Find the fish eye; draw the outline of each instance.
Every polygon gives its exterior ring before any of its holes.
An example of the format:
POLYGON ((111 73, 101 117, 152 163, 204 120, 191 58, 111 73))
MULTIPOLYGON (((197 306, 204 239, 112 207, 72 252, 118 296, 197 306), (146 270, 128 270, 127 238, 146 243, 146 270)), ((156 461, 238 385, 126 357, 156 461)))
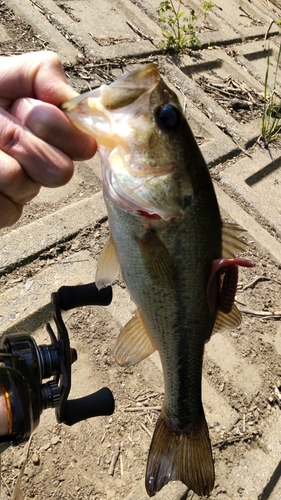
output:
POLYGON ((181 122, 181 114, 179 110, 174 106, 170 104, 165 104, 163 105, 157 109, 155 116, 156 122, 160 129, 164 130, 165 131, 172 131, 176 129, 179 125, 181 122))

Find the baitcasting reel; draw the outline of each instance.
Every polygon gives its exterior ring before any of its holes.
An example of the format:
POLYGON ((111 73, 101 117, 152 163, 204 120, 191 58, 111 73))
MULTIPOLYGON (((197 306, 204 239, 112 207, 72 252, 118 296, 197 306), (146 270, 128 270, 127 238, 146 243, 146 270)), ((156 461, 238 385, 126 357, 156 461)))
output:
POLYGON ((7 334, 2 338, 0 346, 0 454, 10 445, 15 446, 28 440, 30 436, 39 423, 40 415, 45 408, 55 408, 57 421, 72 425, 82 420, 96 416, 111 415, 114 411, 114 398, 109 388, 103 388, 93 394, 73 400, 67 401, 71 386, 71 365, 77 358, 76 350, 70 347, 68 332, 61 316, 61 310, 67 311, 73 308, 89 305, 109 305, 112 299, 112 290, 110 286, 99 291, 94 283, 85 285, 73 286, 63 286, 56 292, 51 294, 51 301, 53 316, 57 330, 57 337, 48 322, 46 326, 51 341, 50 345, 37 345, 33 337, 26 333, 7 334), (43 383, 43 379, 52 379, 43 383))

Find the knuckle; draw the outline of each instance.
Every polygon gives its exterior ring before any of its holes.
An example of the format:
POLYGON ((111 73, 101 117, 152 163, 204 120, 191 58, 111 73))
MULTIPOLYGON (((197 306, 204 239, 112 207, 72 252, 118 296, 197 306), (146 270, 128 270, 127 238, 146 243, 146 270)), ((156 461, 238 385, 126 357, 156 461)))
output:
POLYGON ((21 129, 15 125, 10 123, 7 123, 5 127, 2 128, 0 142, 0 146, 3 151, 8 154, 19 149, 21 143, 22 135, 21 129))

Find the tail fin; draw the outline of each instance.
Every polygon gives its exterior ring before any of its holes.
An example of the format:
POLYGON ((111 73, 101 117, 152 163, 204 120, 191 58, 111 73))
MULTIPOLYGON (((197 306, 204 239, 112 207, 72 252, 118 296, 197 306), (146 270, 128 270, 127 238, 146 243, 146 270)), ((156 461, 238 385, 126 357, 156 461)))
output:
POLYGON ((168 482, 174 480, 182 481, 185 485, 199 495, 206 495, 210 493, 213 488, 215 479, 213 459, 208 429, 204 414, 200 423, 196 430, 187 434, 181 434, 173 430, 168 424, 162 411, 157 422, 149 452, 146 474, 146 489, 149 496, 154 496, 168 482))

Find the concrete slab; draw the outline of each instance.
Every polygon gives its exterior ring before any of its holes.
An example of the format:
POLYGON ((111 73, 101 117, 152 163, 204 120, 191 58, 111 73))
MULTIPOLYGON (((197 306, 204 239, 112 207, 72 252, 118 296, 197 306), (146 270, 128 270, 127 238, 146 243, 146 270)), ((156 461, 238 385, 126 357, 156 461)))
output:
POLYGON ((265 150, 256 151, 251 158, 244 158, 239 161, 221 174, 221 181, 244 199, 247 204, 251 205, 260 216, 268 221, 268 222, 276 231, 280 238, 281 235, 281 220, 280 197, 281 173, 281 155, 278 149, 271 148, 269 152, 265 150))
POLYGON ((51 48, 59 54, 63 62, 68 61, 74 62, 76 58, 80 53, 78 49, 65 38, 44 16, 41 8, 34 2, 32 3, 28 1, 20 2, 16 0, 5 0, 5 3, 8 8, 13 10, 16 15, 21 17, 28 24, 32 26, 35 32, 41 35, 43 39, 49 42, 51 48))
MULTIPOLYGON (((77 28, 85 41, 88 34, 92 39, 91 43, 87 42, 88 49, 90 49, 90 45, 97 45, 98 53, 102 57, 108 58, 119 57, 129 55, 154 52, 155 48, 148 39, 153 39, 160 30, 152 24, 148 18, 143 20, 138 9, 128 1, 122 1, 115 4, 108 0, 102 2, 94 2, 87 0, 75 0, 71 2, 71 14, 79 20, 79 24, 73 28, 73 32, 77 33, 77 28), (138 28, 148 38, 146 40, 136 33, 130 26, 130 24, 138 28)), ((50 1, 47 3, 55 3, 50 1)))
POLYGON ((40 205, 48 203, 69 205, 75 201, 79 201, 79 197, 85 197, 85 193, 93 194, 101 190, 102 185, 101 178, 101 172, 99 155, 97 154, 90 160, 79 162, 75 162, 74 169, 74 174, 71 180, 65 185, 58 188, 42 188, 36 198, 31 203, 36 205, 40 210, 40 205))
POLYGON ((11 38, 6 29, 4 25, 0 24, 0 43, 6 42, 10 40, 11 40, 11 38))
POLYGON ((235 349, 231 343, 227 338, 225 332, 221 333, 219 332, 212 336, 210 340, 206 345, 206 355, 219 366, 223 373, 223 378, 226 382, 233 381, 233 385, 236 386, 248 397, 254 396, 260 388, 261 380, 259 373, 256 367, 247 360, 247 359, 237 355, 235 349))
MULTIPOLYGON (((277 64, 280 39, 275 40, 269 40, 264 44, 264 40, 256 41, 250 43, 241 45, 239 48, 239 54, 236 59, 246 70, 249 73, 257 80, 264 84, 266 72, 268 68, 268 86, 269 90, 273 88, 277 64)), ((277 88, 280 93, 280 80, 278 77, 277 82, 277 88)))
POLYGON ((3 274, 29 261, 37 256, 44 250, 64 241, 68 240, 79 232, 82 228, 91 224, 95 221, 104 219, 107 213, 101 193, 98 193, 92 197, 82 200, 62 209, 54 214, 49 215, 29 224, 4 235, 1 239, 0 262, 0 273, 3 274))
POLYGON ((247 450, 245 450, 244 457, 240 460, 239 465, 234 465, 230 472, 228 480, 233 487, 238 491, 233 500, 243 499, 274 500, 279 500, 281 496, 280 463, 280 444, 281 446, 280 431, 281 419, 280 410, 277 408, 270 417, 268 417, 264 423, 262 435, 262 442, 260 446, 254 444, 247 450), (257 471, 256 463, 262 463, 264 466, 257 471))
MULTIPOLYGON (((259 37, 264 38, 264 34, 272 19, 272 15, 269 10, 268 13, 262 12, 260 8, 260 2, 249 2, 245 0, 238 1, 234 0, 229 0, 227 3, 223 0, 215 1, 216 7, 213 12, 231 29, 232 29, 244 39, 242 40, 259 37)), ((277 34, 279 29, 275 25, 274 29, 274 33, 277 34)))
POLYGON ((273 345, 274 345, 276 350, 279 355, 281 355, 281 326, 280 324, 277 328, 276 333, 273 339, 273 345))
POLYGON ((272 236, 252 217, 244 210, 228 195, 215 183, 215 189, 220 208, 228 214, 242 227, 246 230, 250 237, 261 250, 262 251, 271 255, 276 262, 281 264, 281 244, 272 236))
MULTIPOLYGON (((203 142, 201 149, 208 166, 210 167, 237 155, 241 152, 240 147, 216 125, 216 117, 219 121, 221 111, 220 107, 200 89, 198 85, 185 75, 180 69, 173 65, 165 62, 164 67, 167 79, 176 89, 180 89, 181 96, 180 99, 186 109, 186 117, 195 133, 196 128, 199 132, 199 135, 203 135, 203 142), (200 111, 200 106, 208 108, 208 112, 213 114, 213 120, 209 119, 203 111, 200 111)), ((224 112, 224 119, 227 120, 228 116, 224 112)))
MULTIPOLYGON (((253 119, 249 122, 241 113, 237 120, 234 113, 230 114, 229 109, 225 109, 220 103, 220 97, 219 93, 216 100, 202 88, 200 78, 204 77, 207 82, 221 84, 227 87, 227 81, 230 75, 240 85, 245 84, 249 90, 253 89, 262 95, 264 86, 259 83, 228 55, 223 50, 217 49, 210 50, 206 49, 199 52, 201 55, 185 56, 181 59, 180 69, 188 78, 187 85, 192 98, 212 120, 219 128, 226 131, 225 135, 229 135, 236 143, 245 148, 254 143, 260 134, 260 119, 253 119)), ((231 104, 231 96, 228 103, 231 104)))
POLYGON ((205 413, 209 428, 216 428, 216 430, 224 430, 229 433, 234 427, 234 426, 240 418, 238 414, 229 404, 223 396, 223 395, 213 388, 208 379, 203 375, 202 382, 202 397, 205 413))
MULTIPOLYGON (((134 5, 129 0, 123 0, 117 6, 108 1, 102 4, 86 0, 76 0, 71 2, 71 6, 64 6, 52 0, 38 0, 28 4, 28 8, 21 7, 16 0, 8 0, 8 5, 20 15, 25 17, 35 28, 39 29, 50 42, 56 41, 56 50, 62 53, 64 60, 66 48, 72 47, 72 55, 79 53, 73 47, 82 47, 90 55, 95 58, 100 57, 110 58, 134 55, 146 55, 155 52, 156 48, 148 39, 144 39, 133 31, 131 25, 137 26, 151 41, 154 36, 155 45, 161 36, 161 30, 157 23, 156 9, 159 4, 157 0, 153 1, 151 5, 146 3, 134 5), (53 37, 54 30, 58 36, 60 41, 53 37)), ((253 143, 259 134, 259 124, 254 121, 249 125, 242 126, 196 84, 199 75, 212 75, 222 80, 229 74, 234 75, 257 88, 257 82, 252 78, 230 57, 223 51, 211 50, 200 51, 200 58, 186 56, 182 58, 180 66, 183 74, 178 78, 184 93, 190 100, 200 105, 206 113, 202 115, 201 126, 207 123, 206 129, 213 128, 212 144, 206 144, 206 159, 209 166, 213 165, 235 155, 239 152, 239 146, 244 148, 253 143), (206 115, 212 119, 217 128, 208 123, 206 115), (226 130, 229 137, 221 131, 226 130)), ((224 41, 230 29, 220 11, 227 15, 225 7, 216 6, 211 14, 215 29, 226 27, 223 36, 224 41)), ((254 7, 247 11, 250 17, 243 14, 246 7, 241 4, 240 8, 234 4, 233 8, 239 18, 241 26, 248 27, 247 23, 255 23, 254 7)), ((189 107, 191 118, 194 122, 199 113, 197 107, 192 108, 192 103, 189 107)), ((261 14, 262 23, 268 22, 268 16, 261 14)), ((198 10, 198 1, 193 4, 198 10)))
MULTIPOLYGON (((203 21, 203 16, 199 17, 197 24, 199 28, 199 38, 201 43, 201 47, 205 47, 210 44, 215 45, 241 43, 241 41, 258 37, 263 39, 266 30, 272 19, 272 13, 266 8, 262 12, 258 1, 253 2, 241 1, 238 3, 234 0, 226 2, 223 0, 219 0, 208 14, 207 22, 203 21)), ((157 22, 159 16, 156 12, 160 2, 157 0, 144 0, 138 3, 139 7, 152 19, 157 22)), ((192 7, 198 14, 201 10, 199 5, 203 3, 199 0, 188 1, 188 5, 182 5, 181 10, 187 18, 192 7)), ((279 32, 277 25, 272 27, 271 34, 277 35, 279 32)), ((278 20, 277 14, 275 19, 278 20)))
MULTIPOLYGON (((232 43, 237 42, 242 38, 231 28, 221 21, 216 14, 221 11, 215 7, 208 17, 208 26, 203 20, 203 16, 198 20, 196 24, 199 28, 199 38, 202 45, 204 46, 210 43, 217 45, 227 41, 232 43), (201 30, 202 24, 206 26, 201 30)), ((144 0, 138 4, 140 8, 145 13, 157 24, 159 16, 156 11, 159 6, 160 2, 157 0, 144 0)), ((198 4, 203 2, 196 1, 189 1, 187 5, 182 3, 181 10, 187 18, 190 16, 190 9, 193 8, 198 13, 202 11, 198 4)))
POLYGON ((154 46, 149 39, 154 37, 157 30, 148 18, 143 21, 142 16, 137 8, 128 1, 124 1, 114 5, 108 0, 105 2, 86 0, 82 0, 71 2, 71 6, 60 4, 52 0, 37 0, 35 5, 40 12, 45 24, 50 23, 51 28, 56 27, 66 39, 79 48, 89 57, 111 59, 117 57, 124 57, 140 55, 148 55, 158 50, 154 46), (134 25, 142 31, 145 36, 138 35, 129 25, 127 21, 134 25))
MULTIPOLYGON (((71 59, 76 56, 81 48, 90 56, 95 57, 111 58, 138 55, 147 55, 157 51, 157 44, 162 37, 156 10, 159 5, 158 0, 146 1, 141 3, 124 0, 114 5, 108 0, 102 3, 88 0, 76 0, 71 2, 71 6, 58 3, 54 0, 37 0, 33 2, 19 3, 15 0, 7 0, 6 4, 29 23, 40 34, 46 38, 54 49, 61 53, 64 60, 71 59)), ((238 43, 243 40, 258 37, 263 38, 266 28, 272 19, 272 13, 265 9, 261 10, 252 2, 250 7, 246 1, 238 4, 233 0, 230 7, 225 5, 224 1, 220 0, 208 17, 208 26, 203 19, 198 21, 199 28, 203 23, 200 35, 202 47, 214 44, 238 43)), ((191 8, 195 8, 199 12, 200 0, 189 3, 191 8)), ((278 34, 278 26, 272 26, 270 35, 278 34)), ((183 6, 183 10, 188 16, 190 7, 183 6)))

